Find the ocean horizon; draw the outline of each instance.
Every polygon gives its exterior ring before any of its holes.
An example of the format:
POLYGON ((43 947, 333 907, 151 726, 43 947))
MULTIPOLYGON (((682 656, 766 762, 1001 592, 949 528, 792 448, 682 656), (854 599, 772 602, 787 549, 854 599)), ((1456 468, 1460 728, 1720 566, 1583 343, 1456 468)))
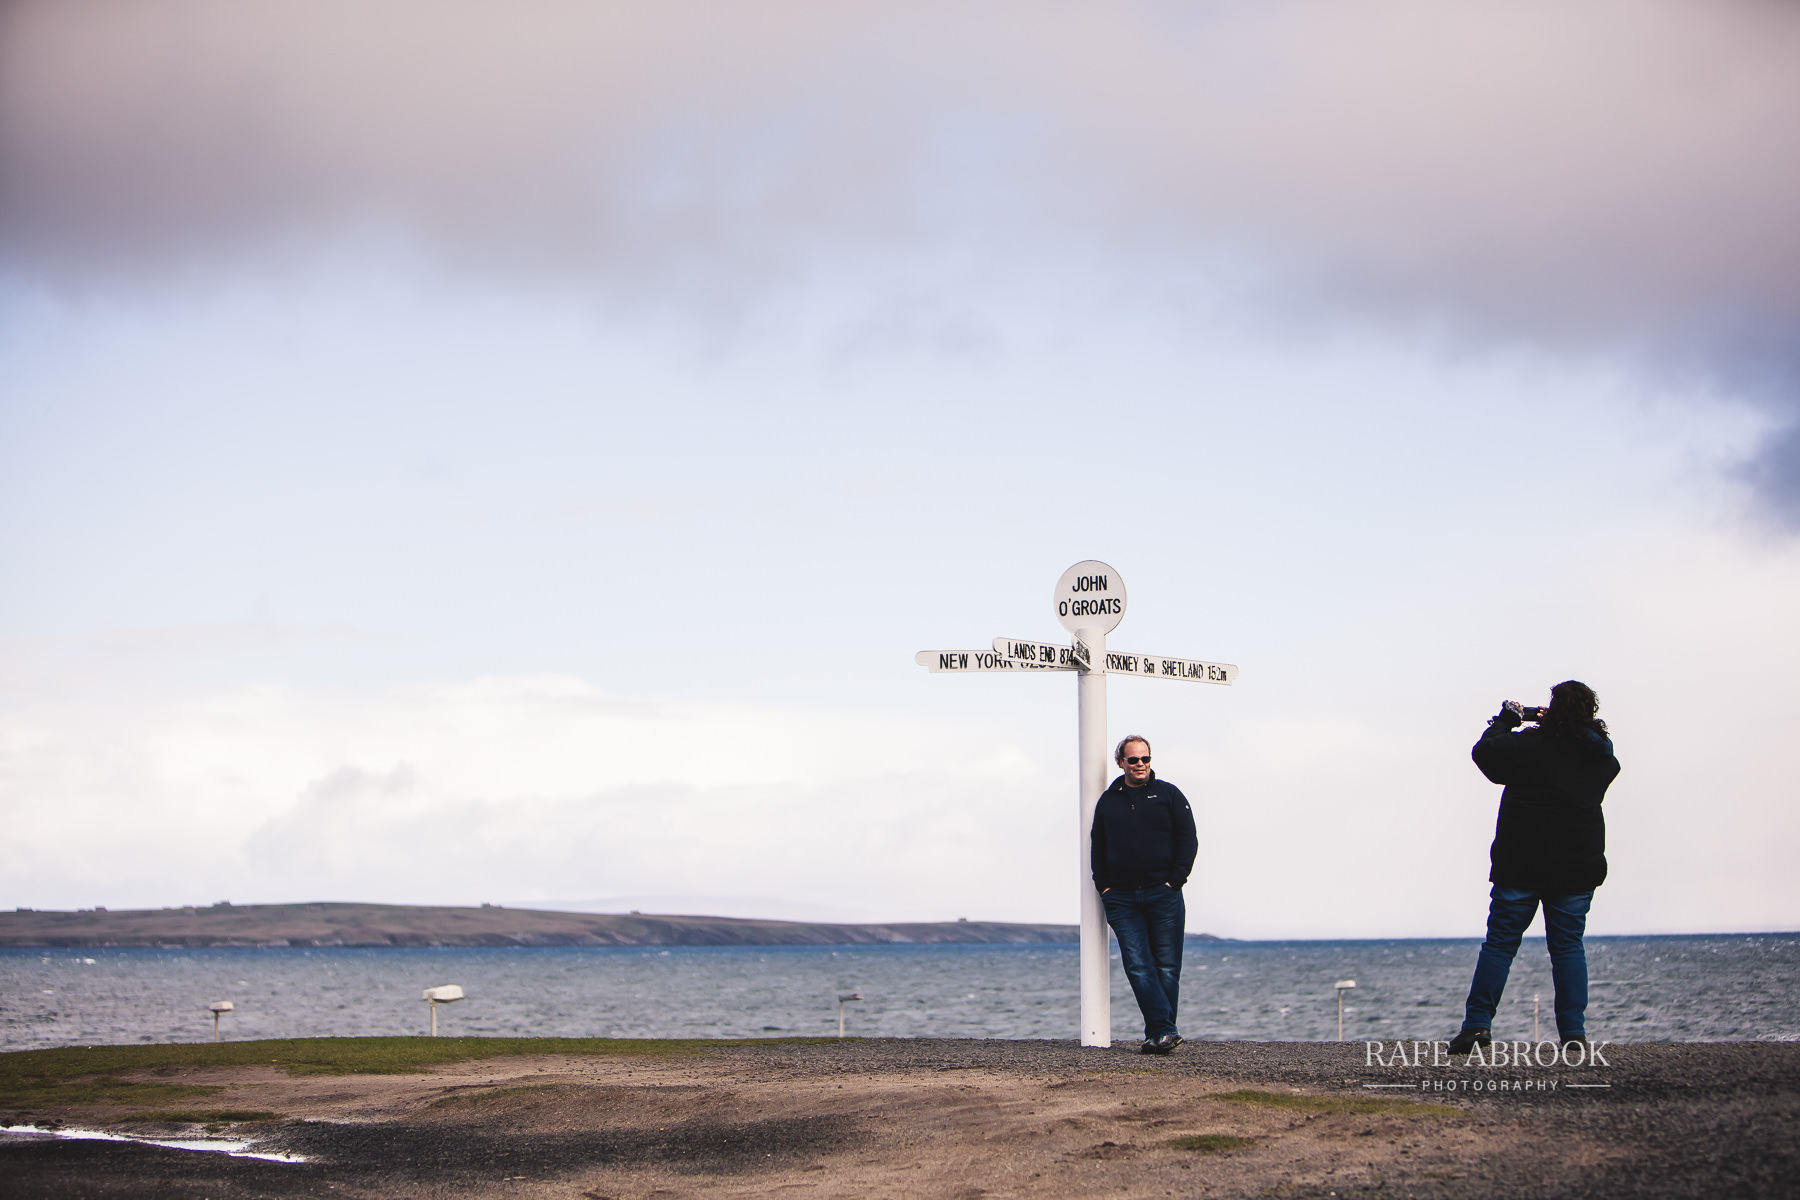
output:
MULTIPOLYGON (((836 1034, 839 993, 860 992, 865 999, 846 1005, 846 1029, 853 1035, 889 1037, 1072 1038, 1079 1013, 1075 944, 815 946, 0 949, 0 1048, 210 1040, 212 1001, 233 1002, 220 1027, 226 1039, 421 1034, 430 1029, 423 988, 457 983, 467 999, 438 1009, 445 1035, 673 1038, 734 1038, 836 1034)), ((1355 979, 1344 1008, 1345 1040, 1446 1039, 1458 1028, 1478 938, 1188 942, 1179 1015, 1190 1040, 1327 1041, 1337 1037, 1337 980, 1355 979)), ((1589 1033, 1608 1041, 1800 1040, 1800 1016, 1791 1002, 1800 973, 1800 933, 1591 937, 1589 1033)), ((1495 1026, 1496 1037, 1555 1036, 1548 960, 1540 937, 1522 947, 1495 1026)), ((1141 1036, 1137 1013, 1114 951, 1112 1029, 1116 1040, 1141 1036)))

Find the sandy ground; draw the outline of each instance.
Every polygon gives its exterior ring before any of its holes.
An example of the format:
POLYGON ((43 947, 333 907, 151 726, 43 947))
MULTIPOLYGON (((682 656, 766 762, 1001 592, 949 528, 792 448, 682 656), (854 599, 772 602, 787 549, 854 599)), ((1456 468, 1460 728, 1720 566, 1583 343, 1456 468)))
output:
MULTIPOLYGON (((726 1047, 680 1058, 548 1057, 492 1059, 411 1076, 288 1076, 273 1068, 164 1069, 144 1077, 226 1086, 205 1108, 278 1111, 289 1119, 216 1131, 258 1139, 257 1151, 305 1155, 305 1162, 274 1162, 127 1143, 0 1135, 0 1194, 9 1197, 488 1197, 629 1200, 650 1197, 1045 1197, 1284 1196, 1307 1197, 1800 1196, 1800 1044, 1647 1045, 1607 1049, 1607 1067, 1370 1067, 1362 1044, 1188 1043, 1167 1059, 1056 1042, 853 1040, 835 1044, 726 1047), (1238 1142, 1183 1143, 1210 1134, 1238 1142), (1394 1107, 1364 1112, 1373 1097, 1394 1107)), ((9 1120, 193 1137, 193 1126, 110 1125, 106 1109, 0 1114, 9 1120)))

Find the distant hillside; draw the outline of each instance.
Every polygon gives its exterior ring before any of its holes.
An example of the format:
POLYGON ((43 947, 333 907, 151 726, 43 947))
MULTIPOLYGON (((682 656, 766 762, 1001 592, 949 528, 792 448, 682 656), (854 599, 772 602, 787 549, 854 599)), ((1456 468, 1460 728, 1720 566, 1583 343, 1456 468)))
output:
MULTIPOLYGON (((341 903, 308 903, 281 905, 221 905, 152 910, 0 911, 0 947, 117 947, 652 946, 1071 943, 1077 940, 1076 926, 968 921, 934 923, 830 924, 685 915, 591 914, 494 907, 465 908, 341 903)), ((1190 939, 1218 940, 1202 933, 1190 939)))

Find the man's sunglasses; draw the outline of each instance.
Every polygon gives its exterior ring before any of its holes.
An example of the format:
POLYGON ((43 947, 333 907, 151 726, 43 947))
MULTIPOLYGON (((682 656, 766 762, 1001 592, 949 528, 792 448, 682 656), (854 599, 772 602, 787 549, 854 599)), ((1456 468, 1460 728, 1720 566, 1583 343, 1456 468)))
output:
POLYGON ((1123 760, 1126 765, 1150 764, 1151 760, 1151 755, 1145 755, 1140 757, 1127 757, 1123 760))

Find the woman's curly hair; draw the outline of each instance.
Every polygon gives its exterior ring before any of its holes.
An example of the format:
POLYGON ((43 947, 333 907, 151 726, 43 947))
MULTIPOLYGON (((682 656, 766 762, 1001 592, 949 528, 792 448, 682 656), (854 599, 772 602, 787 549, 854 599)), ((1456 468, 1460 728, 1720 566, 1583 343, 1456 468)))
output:
POLYGON ((1599 704, 1597 694, 1585 684, 1574 680, 1567 680, 1551 688, 1551 703, 1540 724, 1541 728, 1552 734, 1566 736, 1589 732, 1605 737, 1608 733, 1606 723, 1597 716, 1599 704))

